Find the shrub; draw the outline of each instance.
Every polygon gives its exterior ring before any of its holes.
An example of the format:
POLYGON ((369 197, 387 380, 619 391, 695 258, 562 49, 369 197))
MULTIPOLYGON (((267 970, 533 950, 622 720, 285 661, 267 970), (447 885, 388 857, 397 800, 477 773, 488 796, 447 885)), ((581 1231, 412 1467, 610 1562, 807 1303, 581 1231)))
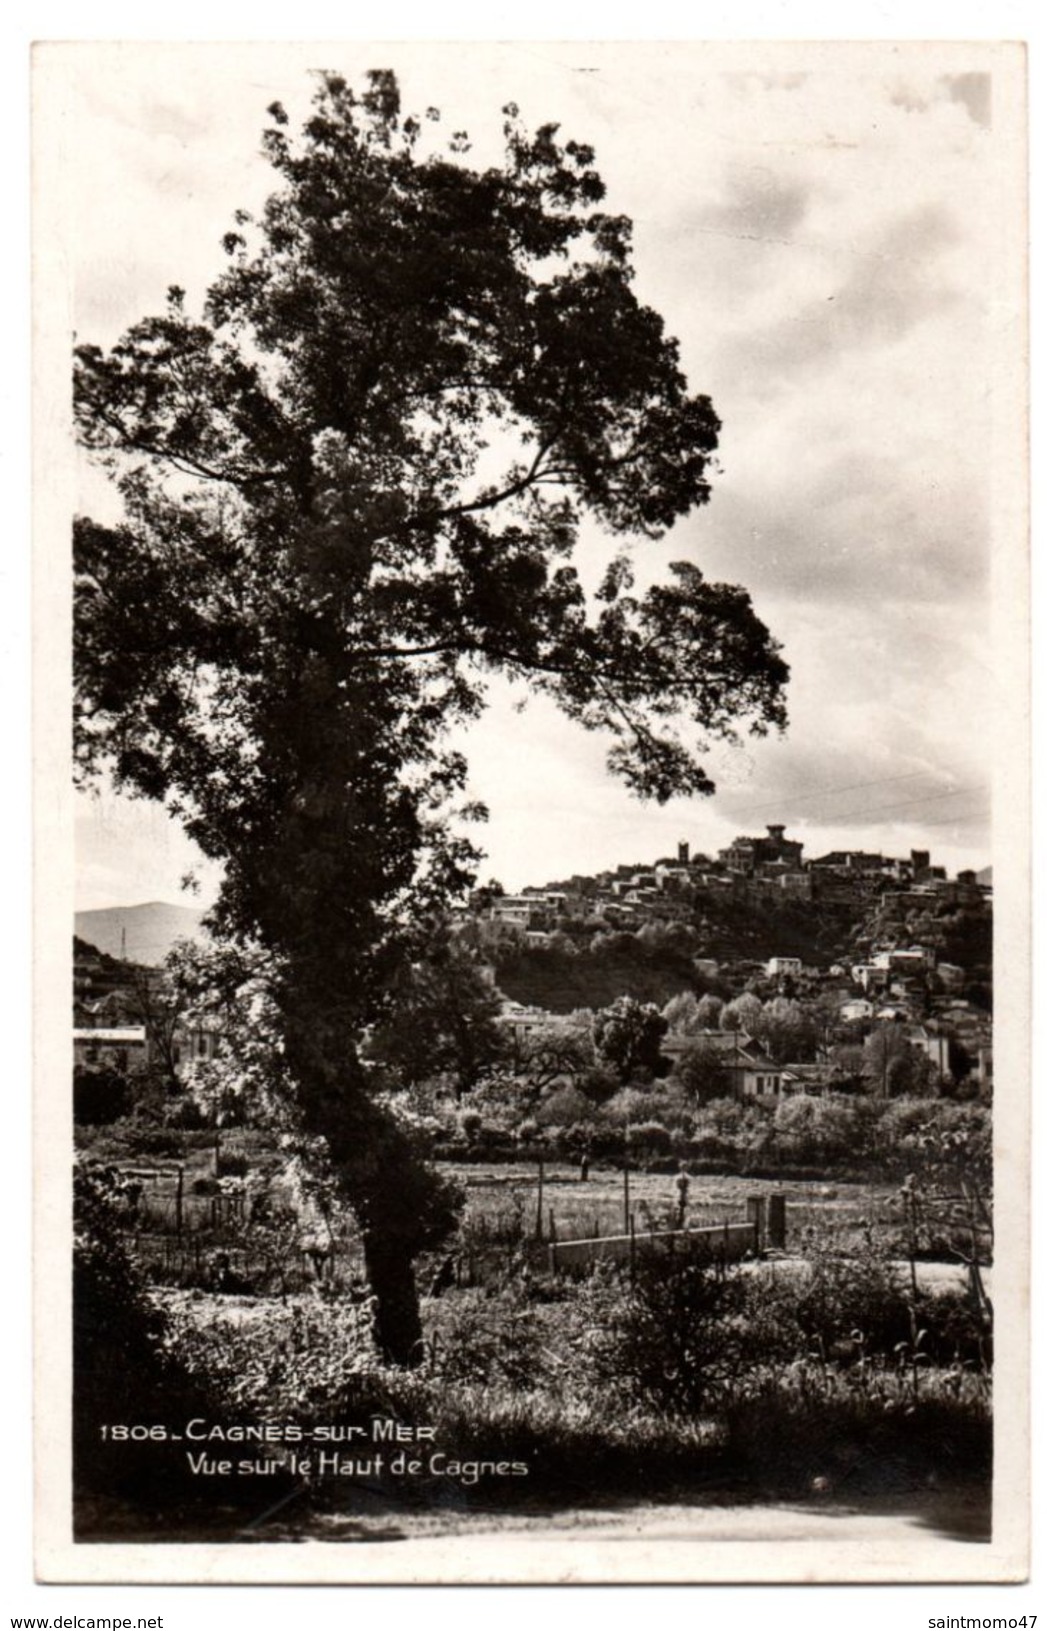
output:
POLYGON ((374 1310, 366 1296, 319 1302, 311 1295, 257 1305, 256 1317, 241 1314, 233 1318, 214 1313, 212 1304, 200 1302, 190 1294, 173 1299, 168 1319, 169 1341, 189 1373, 205 1386, 216 1406, 232 1412, 254 1410, 269 1418, 290 1420, 317 1419, 338 1408, 344 1391, 378 1363, 371 1334, 374 1310))
POLYGON ((710 1135, 728 1141, 736 1136, 741 1128, 744 1117, 743 1106, 734 1099, 726 1097, 712 1100, 695 1113, 694 1124, 695 1138, 710 1135))
POLYGON ((600 1267, 580 1289, 573 1311, 575 1321, 574 1356, 589 1384, 630 1406, 647 1405, 675 1415, 692 1416, 713 1405, 741 1362, 742 1355, 736 1329, 729 1317, 740 1303, 739 1277, 722 1278, 697 1256, 681 1249, 674 1254, 647 1252, 638 1254, 631 1281, 615 1270, 600 1267))
POLYGON ((569 1086, 556 1089, 539 1105, 534 1118, 539 1125, 547 1127, 557 1126, 563 1128, 580 1126, 592 1122, 594 1115, 593 1105, 583 1092, 575 1087, 569 1086))
POLYGON ((457 1117, 457 1125, 459 1134, 469 1143, 477 1142, 483 1126, 483 1118, 479 1111, 472 1109, 463 1109, 457 1117))
POLYGON ((196 1100, 187 1094, 168 1100, 164 1103, 161 1112, 161 1118, 164 1125, 172 1128, 197 1131, 203 1129, 208 1122, 203 1110, 196 1100))
POLYGON ((543 1378, 545 1368, 544 1333, 527 1292, 512 1277, 493 1293, 477 1289, 462 1291, 433 1310, 431 1322, 434 1328, 429 1340, 431 1371, 444 1382, 467 1382, 485 1385, 506 1384, 514 1388, 531 1386, 543 1378))
POLYGON ((730 1078, 728 1069, 720 1050, 706 1039, 697 1036, 675 1060, 672 1078, 679 1083, 681 1091, 693 1102, 701 1103, 722 1098, 730 1091, 730 1078))
POLYGON ((992 1426, 988 1390, 982 1379, 950 1371, 924 1382, 922 1395, 915 1398, 906 1377, 881 1370, 841 1369, 801 1359, 791 1365, 752 1371, 740 1378, 724 1408, 725 1458, 734 1471, 765 1492, 780 1495, 810 1494, 811 1489, 886 1495, 961 1476, 969 1492, 972 1479, 987 1486, 992 1460, 992 1426))
POLYGON ((651 1106, 655 1095, 633 1085, 621 1088, 603 1107, 601 1114, 603 1119, 617 1127, 624 1128, 631 1124, 648 1121, 651 1117, 651 1106))
POLYGON ((136 1153, 142 1156, 166 1157, 184 1159, 190 1150, 199 1149, 214 1150, 214 1129, 195 1131, 179 1131, 172 1128, 135 1128, 129 1142, 136 1153))
POLYGON ((73 1340, 74 1409, 73 1478, 78 1492, 137 1495, 166 1483, 171 1496, 183 1485, 184 1458, 158 1443, 115 1443, 102 1429, 109 1424, 184 1419, 185 1412, 201 1409, 207 1394, 193 1385, 180 1359, 173 1355, 168 1322, 149 1299, 139 1272, 122 1241, 117 1220, 117 1179, 106 1171, 78 1167, 74 1179, 73 1340))
POLYGON ((619 1087, 619 1079, 615 1073, 602 1065, 595 1065, 581 1073, 578 1079, 577 1086, 592 1106, 604 1104, 615 1095, 619 1087))
POLYGON ((629 1150, 638 1156, 667 1156, 672 1148, 672 1140, 669 1130, 659 1122, 651 1121, 634 1124, 629 1130, 628 1139, 629 1150))
POLYGON ((976 1317, 960 1322, 954 1301, 922 1296, 915 1301, 899 1267, 867 1237, 854 1252, 845 1254, 811 1237, 804 1244, 804 1261, 747 1278, 738 1316, 746 1332, 747 1349, 753 1364, 805 1355, 846 1363, 886 1362, 895 1366, 916 1348, 927 1357, 970 1358, 980 1353, 976 1317))
POLYGON ((124 1074, 110 1069, 86 1069, 78 1067, 73 1074, 73 1121, 82 1125, 110 1125, 128 1113, 131 1107, 132 1096, 129 1082, 124 1074))
POLYGON ((821 1098, 800 1094, 782 1101, 776 1108, 774 1118, 774 1132, 799 1162, 814 1162, 832 1159, 856 1153, 859 1140, 860 1120, 852 1102, 835 1098, 821 1098))

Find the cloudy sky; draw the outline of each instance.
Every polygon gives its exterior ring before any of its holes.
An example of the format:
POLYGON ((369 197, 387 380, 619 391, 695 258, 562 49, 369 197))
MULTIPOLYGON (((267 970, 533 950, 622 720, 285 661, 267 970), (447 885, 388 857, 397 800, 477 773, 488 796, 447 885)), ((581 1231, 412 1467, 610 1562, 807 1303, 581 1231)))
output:
MULTIPOLYGON (((625 860, 655 859, 686 837, 694 849, 715 850, 737 833, 784 821, 812 855, 844 845, 897 853, 928 846, 951 868, 989 863, 993 747, 1012 699, 999 629, 1016 545, 1004 473, 1016 451, 1001 365, 1022 326, 1015 259, 1021 242, 1018 59, 1007 46, 548 46, 54 47, 41 75, 61 109, 62 230, 70 267, 71 321, 81 339, 109 343, 136 318, 158 310, 172 281, 197 300, 222 261, 218 244, 237 206, 257 206, 270 185, 257 145, 267 103, 279 96, 295 121, 309 105, 309 67, 396 67, 407 109, 440 105, 449 129, 468 128, 479 163, 495 157, 502 103, 513 99, 530 125, 548 121, 595 146, 611 209, 633 216, 637 291, 678 335, 691 385, 709 393, 725 426, 712 503, 637 555, 642 582, 684 557, 712 578, 745 584, 792 666, 787 735, 716 755, 717 795, 658 808, 638 804, 603 773, 604 747, 537 702, 520 714, 503 691, 467 740, 475 794, 490 806, 485 870, 513 887, 625 860)), ((78 906, 179 898, 179 878, 195 857, 162 814, 103 794, 77 804, 78 906)), ((82 478, 78 504, 98 513, 108 501, 90 476, 82 478)), ((594 532, 582 545, 586 568, 609 548, 594 532)))

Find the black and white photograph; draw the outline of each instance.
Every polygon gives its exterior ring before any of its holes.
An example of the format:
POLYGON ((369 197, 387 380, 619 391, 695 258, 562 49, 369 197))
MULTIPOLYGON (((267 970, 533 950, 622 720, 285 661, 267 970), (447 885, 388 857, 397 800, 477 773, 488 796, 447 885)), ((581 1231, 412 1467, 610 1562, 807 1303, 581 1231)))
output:
POLYGON ((34 49, 37 345, 36 608, 37 740, 37 1574, 44 1581, 291 1583, 1017 1582, 1028 1575, 1029 863, 1025 54, 1019 42, 352 42, 45 42, 34 49))

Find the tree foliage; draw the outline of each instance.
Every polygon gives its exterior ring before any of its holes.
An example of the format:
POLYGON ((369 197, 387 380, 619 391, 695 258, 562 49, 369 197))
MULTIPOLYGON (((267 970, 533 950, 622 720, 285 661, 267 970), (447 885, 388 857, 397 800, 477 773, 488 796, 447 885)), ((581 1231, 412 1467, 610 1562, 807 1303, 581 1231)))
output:
POLYGON ((595 1066, 595 1054, 592 1033, 592 1013, 588 1010, 577 1010, 572 1014, 552 1017, 545 1023, 529 1030, 518 1041, 515 1050, 514 1068, 534 1089, 543 1090, 559 1080, 566 1079, 572 1084, 595 1066))
POLYGON ((175 286, 163 312, 135 324, 111 350, 79 346, 74 396, 80 437, 118 484, 125 518, 115 527, 82 518, 75 524, 77 763, 87 779, 108 772, 121 790, 165 803, 206 855, 224 865, 214 931, 268 953, 286 1067, 308 1124, 326 1138, 361 1222, 384 1351, 401 1359, 416 1353, 420 1334, 410 1266, 439 1207, 405 1205, 400 1178, 410 1163, 401 1137, 371 1097, 356 1045, 401 967, 418 953, 411 928, 468 885, 478 853, 458 819, 483 813, 465 803, 466 764, 447 732, 478 714, 491 673, 524 679, 585 728, 610 734, 609 768, 642 797, 711 792, 700 755, 710 739, 782 726, 785 665, 743 588, 708 582, 691 561, 674 564, 668 580, 638 595, 625 554, 612 552, 599 588, 588 598, 571 558, 583 523, 616 537, 655 537, 706 499, 719 425, 708 397, 689 392, 676 343, 632 290, 629 220, 607 212, 592 150, 545 125, 531 135, 506 107, 502 164, 473 169, 461 134, 440 150, 421 120, 402 116, 395 76, 376 70, 361 93, 327 73, 299 140, 276 103, 263 141, 277 187, 255 220, 240 212, 223 243, 228 262, 196 316, 175 286))
POLYGON ((640 1073, 650 1076, 658 1070, 660 1059, 660 1044, 668 1028, 667 1022, 655 1003, 640 1003, 636 998, 624 996, 593 1016, 592 1031, 597 1060, 616 1072, 621 1083, 629 1083, 640 1073))
POLYGON ((878 1025, 868 1036, 863 1046, 864 1072, 869 1091, 885 1097, 903 1096, 920 1098, 931 1097, 937 1086, 938 1072, 927 1054, 912 1043, 900 1025, 892 1023, 878 1025))
POLYGON ((763 1013, 763 1003, 754 993, 746 991, 723 1006, 720 1016, 720 1028, 726 1031, 744 1032, 754 1036, 760 1025, 763 1013))
POLYGON ((689 1098, 701 1104, 731 1097, 733 1085, 729 1064, 715 1044, 696 1035, 675 1061, 673 1074, 689 1098))
POLYGON ((176 943, 163 968, 133 965, 128 969, 129 987, 146 1033, 150 1063, 162 1089, 168 1093, 177 1092, 179 1087, 179 1049, 187 1001, 185 983, 178 977, 182 963, 191 964, 198 949, 190 942, 176 943))
POLYGON ((496 1024, 501 1002, 473 959, 459 943, 436 931, 422 958, 403 967, 388 993, 386 1009, 372 1035, 367 1050, 369 1057, 390 1069, 401 1085, 411 1087, 446 1072, 452 1077, 457 1096, 474 1088, 484 1071, 497 1063, 507 1052, 505 1032, 496 1024))
POLYGON ((722 998, 713 993, 707 992, 698 1000, 696 1014, 697 1025, 701 1029, 715 1029, 720 1028, 724 1002, 722 998))
POLYGON ((753 1034, 776 1062, 813 1060, 817 1037, 817 1029, 814 1019, 807 1006, 791 998, 777 996, 765 1003, 753 1030, 753 1034))
POLYGON ((670 1034, 683 1035, 694 1035, 702 1028, 697 1016, 698 1000, 693 991, 685 990, 674 995, 663 1005, 662 1014, 670 1034))

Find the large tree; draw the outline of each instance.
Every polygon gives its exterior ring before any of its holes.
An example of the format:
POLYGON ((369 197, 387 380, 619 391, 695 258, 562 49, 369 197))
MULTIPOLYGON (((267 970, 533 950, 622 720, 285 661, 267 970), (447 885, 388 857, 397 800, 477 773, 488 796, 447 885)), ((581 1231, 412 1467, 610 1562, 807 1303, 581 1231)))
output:
POLYGON ((453 1219, 438 1181, 412 1161, 397 1128, 372 1100, 356 1042, 412 948, 411 926, 468 883, 478 853, 456 824, 467 767, 446 733, 481 710, 486 677, 500 671, 552 697, 575 722, 611 735, 609 768, 643 798, 712 791, 699 757, 709 738, 782 726, 785 665, 742 588, 708 582, 690 562, 639 596, 619 544, 590 599, 570 561, 583 522, 616 538, 655 537, 706 499, 719 422, 707 397, 689 392, 675 342, 631 288, 629 220, 606 212, 592 151, 546 125, 530 136, 506 107, 504 162, 475 169, 461 133, 439 148, 433 123, 402 116, 395 77, 381 70, 357 93, 335 74, 321 77, 312 115, 296 141, 276 103, 263 142, 278 184, 257 220, 240 213, 223 243, 229 261, 194 317, 180 289, 107 352, 89 343, 77 349, 76 407, 81 436, 119 483, 125 519, 115 527, 80 519, 75 529, 77 753, 85 777, 108 773, 124 791, 165 802, 206 855, 224 864, 215 931, 269 952, 285 1059, 305 1125, 324 1136, 361 1225, 381 1344, 392 1359, 410 1361, 421 1337, 411 1263, 453 1219))
POLYGON ((475 1087, 481 1076, 508 1053, 506 1033, 497 1023, 501 1008, 500 998, 466 948, 437 927, 421 958, 404 966, 389 989, 386 1012, 371 1034, 366 1055, 388 1069, 399 1086, 414 1087, 442 1073, 450 1075, 457 1098, 475 1087))

